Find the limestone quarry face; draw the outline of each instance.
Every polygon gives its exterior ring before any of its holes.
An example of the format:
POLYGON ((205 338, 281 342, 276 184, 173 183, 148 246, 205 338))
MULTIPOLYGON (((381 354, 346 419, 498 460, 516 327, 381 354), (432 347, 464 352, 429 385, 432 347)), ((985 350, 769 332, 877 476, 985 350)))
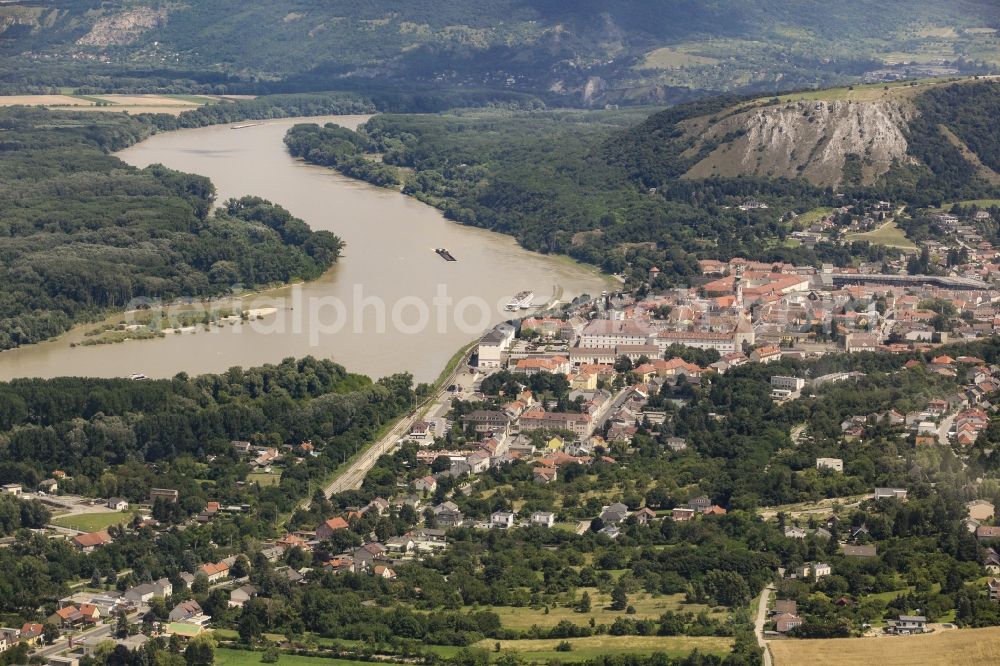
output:
POLYGON ((908 147, 905 130, 916 111, 907 100, 840 101, 800 101, 743 111, 715 121, 704 118, 687 122, 685 129, 700 140, 686 155, 692 156, 715 144, 719 145, 685 174, 686 178, 731 177, 743 175, 796 178, 801 177, 816 185, 837 187, 842 184, 845 163, 850 155, 856 155, 862 167, 862 181, 868 185, 888 171, 895 160, 906 161, 908 147))
POLYGON ((97 19, 89 32, 78 40, 77 44, 82 46, 103 47, 128 45, 134 43, 143 33, 163 25, 167 18, 167 12, 163 9, 156 10, 149 8, 136 8, 101 17, 97 19))

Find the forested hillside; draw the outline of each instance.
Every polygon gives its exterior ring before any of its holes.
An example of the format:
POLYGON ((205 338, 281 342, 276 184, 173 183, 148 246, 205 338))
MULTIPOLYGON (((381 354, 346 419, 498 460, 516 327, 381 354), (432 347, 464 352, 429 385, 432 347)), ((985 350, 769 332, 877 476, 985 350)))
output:
POLYGON ((280 208, 262 200, 250 198, 231 202, 213 214, 214 186, 203 177, 179 173, 157 165, 139 171, 108 154, 144 138, 154 127, 149 119, 135 119, 119 114, 87 115, 18 109, 1 112, 2 148, 0 158, 0 206, 4 210, 0 230, 0 350, 34 342, 62 333, 74 322, 92 318, 110 309, 120 309, 136 297, 169 299, 227 294, 236 284, 246 288, 318 276, 338 259, 341 240, 328 232, 315 232, 280 208))
POLYGON ((371 89, 395 85, 441 89, 476 86, 545 92, 562 101, 585 103, 680 100, 697 91, 743 89, 765 91, 837 84, 883 67, 938 68, 944 71, 984 71, 1000 63, 1000 50, 989 30, 998 26, 1000 8, 987 0, 932 3, 925 0, 844 0, 835 4, 811 0, 717 0, 713 2, 628 0, 612 3, 566 0, 367 0, 360 2, 285 0, 252 3, 239 0, 197 0, 185 3, 114 0, 25 0, 0 6, 0 53, 7 57, 4 80, 10 88, 67 85, 175 87, 208 91, 371 89))

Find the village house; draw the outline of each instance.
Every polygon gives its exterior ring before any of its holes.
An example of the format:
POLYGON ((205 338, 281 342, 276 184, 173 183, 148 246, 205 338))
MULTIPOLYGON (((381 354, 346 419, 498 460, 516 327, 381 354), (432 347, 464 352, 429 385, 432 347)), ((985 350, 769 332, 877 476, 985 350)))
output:
POLYGON ((379 564, 375 566, 372 571, 374 576, 388 580, 395 580, 397 576, 396 572, 388 566, 379 564))
POLYGON ((89 533, 79 535, 73 538, 73 544, 80 550, 85 553, 89 553, 102 546, 112 543, 112 539, 106 530, 89 533))
POLYGON ((252 598, 257 595, 257 589, 251 585, 245 585, 231 591, 228 606, 235 608, 241 608, 252 598))
POLYGON ((437 488, 437 480, 432 476, 425 476, 414 481, 414 488, 418 493, 433 494, 437 488))
POLYGON ((199 574, 205 575, 209 583, 213 583, 228 577, 230 568, 228 564, 223 561, 218 563, 207 563, 202 565, 198 570, 199 574))
POLYGON ((491 514, 490 521, 491 527, 505 529, 514 527, 515 523, 515 514, 511 512, 499 511, 491 514))
POLYGON ((344 518, 338 516, 329 519, 320 524, 316 529, 316 539, 323 540, 329 539, 337 530, 347 529, 349 526, 347 522, 344 518))
POLYGON ((135 604, 144 603, 149 601, 153 598, 166 598, 173 594, 173 584, 166 578, 162 578, 156 581, 135 586, 129 589, 124 593, 123 598, 135 604))
POLYGON ((113 497, 108 500, 107 507, 113 510, 122 512, 128 510, 129 506, 128 501, 122 498, 118 497, 113 497))
POLYGON ((531 524, 548 528, 551 528, 555 523, 555 514, 551 512, 537 511, 531 514, 530 520, 531 524))
POLYGON ((786 633, 803 624, 803 619, 796 615, 788 613, 783 613, 775 617, 776 632, 781 633, 786 633))
POLYGON ((170 622, 179 622, 187 620, 198 615, 202 614, 203 610, 197 601, 191 600, 179 602, 169 613, 168 618, 170 622))

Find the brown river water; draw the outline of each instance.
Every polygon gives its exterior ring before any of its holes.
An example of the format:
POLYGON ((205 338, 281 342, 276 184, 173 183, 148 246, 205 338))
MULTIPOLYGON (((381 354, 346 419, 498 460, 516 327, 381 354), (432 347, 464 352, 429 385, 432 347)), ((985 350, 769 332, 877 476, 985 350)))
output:
MULTIPOLYGON (((351 370, 377 377, 401 371, 412 372, 417 381, 432 381, 458 349, 477 338, 485 329, 512 316, 503 307, 517 291, 535 291, 535 305, 549 302, 555 293, 565 300, 584 293, 596 294, 610 287, 607 278, 569 261, 524 250, 510 237, 449 222, 437 210, 395 191, 378 188, 290 158, 281 139, 296 122, 335 122, 352 129, 367 119, 363 115, 279 120, 237 129, 227 125, 159 134, 118 154, 121 159, 140 168, 155 163, 212 178, 220 201, 252 193, 282 205, 315 229, 331 230, 347 242, 342 259, 333 269, 315 281, 244 297, 236 303, 241 309, 261 309, 262 318, 123 343, 75 347, 95 325, 83 325, 54 340, 0 353, 0 380, 30 376, 127 376, 137 372, 152 378, 170 377, 182 370, 191 374, 223 371, 233 366, 249 367, 307 355, 334 360, 351 370), (457 258, 456 263, 443 260, 433 249, 445 248, 457 258)), ((119 315, 107 321, 122 322, 127 316, 119 315)))

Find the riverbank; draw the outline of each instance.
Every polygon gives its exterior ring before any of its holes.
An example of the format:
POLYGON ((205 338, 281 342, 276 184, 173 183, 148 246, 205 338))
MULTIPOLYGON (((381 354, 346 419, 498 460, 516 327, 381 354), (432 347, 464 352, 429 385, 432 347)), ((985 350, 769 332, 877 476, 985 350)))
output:
MULTIPOLYGON (((276 363, 287 357, 332 358, 355 372, 378 378, 403 370, 413 374, 417 382, 433 382, 456 351, 510 315, 501 308, 516 292, 528 290, 548 296, 558 284, 567 300, 584 293, 599 294, 610 282, 595 271, 559 258, 525 251, 510 237, 446 220, 439 211, 391 189, 374 187, 288 156, 282 140, 287 129, 299 122, 334 122, 353 128, 368 120, 371 115, 281 119, 235 131, 224 125, 157 133, 115 155, 138 168, 159 163, 176 170, 206 176, 215 185, 219 200, 253 194, 280 204, 315 230, 333 231, 347 244, 337 265, 316 280, 239 295, 242 308, 274 307, 277 313, 263 321, 199 330, 197 335, 170 335, 137 343, 68 347, 100 324, 88 323, 52 340, 0 354, 0 381, 20 377, 84 376, 125 377, 137 372, 152 378, 172 377, 179 372, 194 374, 276 363), (459 261, 445 263, 433 250, 437 247, 447 247, 459 261)), ((100 321, 115 323, 123 318, 119 312, 100 321)))

